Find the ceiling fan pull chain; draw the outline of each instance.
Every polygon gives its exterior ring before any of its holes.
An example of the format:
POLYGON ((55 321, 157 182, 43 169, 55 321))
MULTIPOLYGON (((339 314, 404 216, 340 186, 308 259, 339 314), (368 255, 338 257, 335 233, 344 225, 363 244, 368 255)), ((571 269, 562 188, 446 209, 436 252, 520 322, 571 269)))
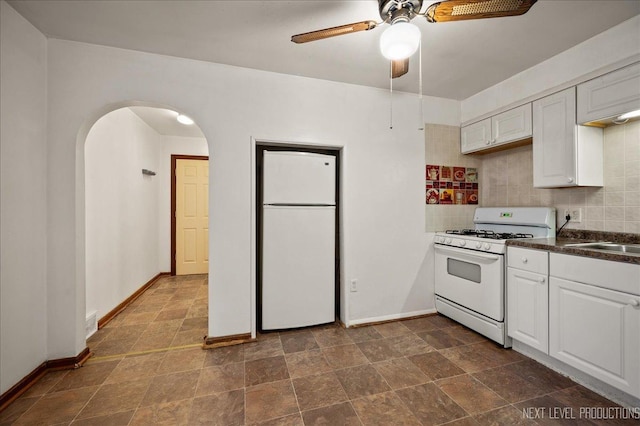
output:
POLYGON ((393 62, 389 60, 390 66, 390 93, 389 99, 390 105, 390 117, 389 128, 393 130, 393 62))
POLYGON ((424 130, 424 123, 423 100, 423 81, 422 58, 422 43, 420 39, 418 50, 419 52, 419 112, 419 125, 418 130, 424 130))

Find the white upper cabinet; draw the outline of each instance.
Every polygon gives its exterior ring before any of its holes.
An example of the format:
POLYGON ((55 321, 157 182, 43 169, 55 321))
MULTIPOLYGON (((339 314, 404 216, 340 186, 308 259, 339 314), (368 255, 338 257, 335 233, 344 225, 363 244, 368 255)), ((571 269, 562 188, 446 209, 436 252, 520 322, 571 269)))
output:
POLYGON ((532 108, 530 103, 521 106, 499 114, 491 118, 492 136, 492 144, 497 145, 527 138, 532 136, 532 108))
POLYGON ((577 114, 577 123, 584 123, 597 121, 619 116, 624 113, 640 109, 640 62, 628 66, 588 81, 577 86, 578 105, 577 114))
POLYGON ((532 136, 532 120, 531 103, 517 107, 481 121, 461 128, 461 153, 467 153, 476 152, 528 138, 532 136))
POLYGON ((490 145, 491 135, 491 119, 489 118, 461 128, 461 151, 463 154, 484 149, 490 145))
POLYGON ((576 91, 575 86, 533 102, 533 151, 534 187, 603 186, 603 132, 601 128, 582 126, 576 125, 576 91))

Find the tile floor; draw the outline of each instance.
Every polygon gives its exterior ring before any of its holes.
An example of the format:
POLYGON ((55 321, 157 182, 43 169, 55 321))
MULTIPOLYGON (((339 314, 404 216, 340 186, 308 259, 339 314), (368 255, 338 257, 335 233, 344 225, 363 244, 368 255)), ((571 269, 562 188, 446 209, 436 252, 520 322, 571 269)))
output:
POLYGON ((203 351, 199 346, 207 328, 207 285, 205 276, 163 278, 89 340, 88 345, 95 354, 82 368, 70 371, 51 372, 0 414, 0 424, 33 425, 201 425, 438 425, 635 424, 639 421, 600 422, 560 419, 562 413, 578 416, 580 407, 601 407, 615 404, 539 364, 496 344, 442 316, 433 316, 347 330, 333 324, 304 330, 260 335, 257 342, 203 351), (528 408, 539 415, 536 421, 525 417, 522 412, 528 408))

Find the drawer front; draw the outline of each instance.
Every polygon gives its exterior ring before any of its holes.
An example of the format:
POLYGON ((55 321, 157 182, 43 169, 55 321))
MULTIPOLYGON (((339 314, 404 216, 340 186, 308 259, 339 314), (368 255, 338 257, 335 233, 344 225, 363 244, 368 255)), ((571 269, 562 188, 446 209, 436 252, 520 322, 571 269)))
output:
POLYGON ((519 248, 517 247, 508 247, 507 254, 507 262, 508 266, 514 268, 546 275, 548 274, 548 252, 544 251, 519 248))
POLYGON ((621 262, 610 261, 588 257, 569 255, 557 253, 550 253, 550 275, 556 277, 588 284, 636 295, 640 295, 640 265, 621 262))

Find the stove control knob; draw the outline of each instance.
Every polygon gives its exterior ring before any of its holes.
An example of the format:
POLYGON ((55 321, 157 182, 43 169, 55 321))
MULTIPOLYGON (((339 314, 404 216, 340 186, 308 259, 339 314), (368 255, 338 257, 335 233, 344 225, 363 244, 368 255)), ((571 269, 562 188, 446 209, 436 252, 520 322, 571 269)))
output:
POLYGON ((477 249, 481 249, 482 247, 482 242, 478 242, 477 241, 476 246, 477 249))
POLYGON ((440 243, 444 243, 445 239, 444 237, 438 237, 437 242, 440 243))
POLYGON ((466 245, 466 241, 462 240, 459 242, 459 244, 462 248, 463 247, 466 245))
POLYGON ((484 249, 486 250, 490 250, 491 248, 491 244, 487 243, 484 244, 484 249))
POLYGON ((450 244, 452 243, 452 239, 450 238, 446 238, 445 244, 446 242, 446 244, 450 244))

